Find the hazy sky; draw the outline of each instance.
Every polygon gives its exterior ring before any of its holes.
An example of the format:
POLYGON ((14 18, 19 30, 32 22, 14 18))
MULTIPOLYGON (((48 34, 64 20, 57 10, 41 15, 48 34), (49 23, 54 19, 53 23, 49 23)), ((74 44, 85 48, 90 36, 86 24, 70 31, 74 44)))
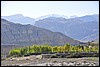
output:
POLYGON ((74 15, 81 16, 93 14, 99 14, 99 1, 1 1, 1 16, 7 16, 17 14, 24 14, 22 15, 30 17, 35 18, 46 15, 51 14, 57 14, 61 15, 70 16, 74 15))

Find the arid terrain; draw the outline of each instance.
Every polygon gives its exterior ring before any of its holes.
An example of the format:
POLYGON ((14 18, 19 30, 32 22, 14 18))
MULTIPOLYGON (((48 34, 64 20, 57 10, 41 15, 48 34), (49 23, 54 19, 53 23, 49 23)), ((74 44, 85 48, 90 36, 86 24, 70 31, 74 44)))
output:
POLYGON ((45 1, 41 2, 43 1, 29 1, 31 2, 23 1, 25 2, 19 1, 8 1, 10 2, 5 1, 1 1, 1 48, 1 66, 99 66, 99 5, 99 1, 89 1, 91 2, 75 1, 71 2, 71 1, 45 1))
POLYGON ((1 62, 1 66, 99 66, 99 57, 91 57, 77 58, 41 58, 41 56, 37 56, 31 55, 33 56, 21 57, 17 58, 19 57, 16 58, 10 58, 9 60, 9 58, 5 60, 2 60, 1 62))

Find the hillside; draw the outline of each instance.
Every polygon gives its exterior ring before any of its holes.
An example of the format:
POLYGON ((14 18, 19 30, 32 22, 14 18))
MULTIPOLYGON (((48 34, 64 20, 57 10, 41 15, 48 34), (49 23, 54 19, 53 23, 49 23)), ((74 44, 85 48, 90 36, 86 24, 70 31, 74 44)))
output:
POLYGON ((32 26, 35 22, 35 19, 34 18, 26 17, 21 14, 14 14, 16 15, 5 16, 1 16, 1 18, 5 19, 11 22, 18 23, 26 25, 27 24, 32 24, 32 26))
POLYGON ((28 45, 37 44, 42 45, 43 44, 58 45, 63 45, 67 43, 71 44, 72 45, 76 45, 80 42, 78 41, 73 39, 69 37, 64 35, 64 34, 57 32, 53 32, 49 30, 41 28, 34 26, 27 24, 29 25, 24 25, 16 23, 17 24, 8 21, 4 19, 1 19, 1 44, 9 44, 24 45, 28 45))
POLYGON ((47 15, 39 17, 35 19, 34 18, 26 17, 21 14, 15 14, 17 15, 4 16, 0 17, 3 18, 11 22, 18 23, 25 25, 29 24, 33 25, 37 27, 39 27, 50 30, 54 32, 60 32, 66 35, 67 36, 77 40, 84 41, 91 41, 97 39, 99 36, 99 15, 97 14, 90 15, 86 15, 81 17, 74 16, 73 18, 73 16, 69 18, 67 16, 54 14, 47 15))
POLYGON ((48 29, 55 32, 60 32, 64 34, 65 34, 65 35, 78 40, 88 41, 95 40, 99 35, 99 15, 97 14, 93 14, 95 15, 87 15, 85 16, 72 18, 66 19, 62 17, 48 17, 41 20, 35 22, 35 26, 43 28, 48 29))

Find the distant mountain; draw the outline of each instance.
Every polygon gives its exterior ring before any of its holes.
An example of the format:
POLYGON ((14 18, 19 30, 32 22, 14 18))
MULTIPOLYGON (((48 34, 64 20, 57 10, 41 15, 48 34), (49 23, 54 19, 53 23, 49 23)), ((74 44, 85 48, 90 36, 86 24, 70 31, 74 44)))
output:
POLYGON ((47 15, 36 18, 36 21, 40 20, 51 17, 60 17, 68 19, 68 17, 64 15, 52 14, 48 14, 50 15, 47 15))
POLYGON ((78 40, 85 40, 86 39, 88 41, 92 41, 90 40, 97 39, 95 38, 99 36, 99 15, 97 14, 93 14, 95 15, 88 15, 80 17, 78 17, 67 19, 60 17, 50 17, 43 19, 40 20, 35 22, 35 26, 43 28, 48 29, 55 32, 60 32, 64 34, 65 34, 65 35, 78 40))
POLYGON ((85 37, 82 39, 80 40, 87 41, 93 41, 99 38, 99 34, 92 34, 90 35, 89 35, 85 37))
POLYGON ((24 24, 29 24, 34 25, 35 21, 35 19, 29 17, 25 17, 21 14, 17 14, 15 15, 7 16, 3 16, 0 18, 5 19, 11 22, 23 24, 26 25, 24 24))
POLYGON ((15 14, 17 15, 5 16, 0 17, 3 18, 9 21, 16 23, 25 24, 23 25, 29 24, 37 26, 43 28, 48 29, 55 32, 60 32, 64 34, 65 34, 65 35, 78 40, 84 41, 88 41, 95 40, 99 35, 99 15, 97 14, 91 15, 81 16, 83 17, 71 16, 69 19, 67 16, 55 14, 51 14, 43 16, 40 17, 35 19, 28 17, 24 17, 24 16, 20 14, 15 14))
POLYGON ((99 14, 95 14, 91 15, 88 15, 80 17, 75 18, 75 19, 80 20, 84 22, 96 21, 99 22, 99 14))
POLYGON ((8 21, 4 19, 1 19, 1 44, 9 44, 24 45, 28 45, 37 44, 42 45, 43 44, 58 45, 63 45, 67 43, 71 44, 72 45, 76 45, 80 43, 80 42, 69 37, 64 35, 65 34, 63 34, 59 32, 53 32, 49 30, 45 29, 30 25, 31 24, 25 25, 24 25, 17 23, 13 23, 8 21))
POLYGON ((69 17, 71 18, 76 18, 78 16, 74 15, 72 16, 69 17))

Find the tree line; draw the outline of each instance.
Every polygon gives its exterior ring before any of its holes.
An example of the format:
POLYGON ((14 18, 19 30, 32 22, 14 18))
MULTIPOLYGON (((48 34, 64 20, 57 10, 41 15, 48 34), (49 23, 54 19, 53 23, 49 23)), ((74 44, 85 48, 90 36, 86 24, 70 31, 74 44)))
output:
POLYGON ((62 46, 51 46, 47 44, 43 44, 45 45, 36 45, 28 46, 20 48, 16 48, 12 50, 9 51, 9 56, 20 56, 31 55, 33 53, 47 53, 54 52, 58 53, 63 52, 99 52, 99 46, 80 46, 82 45, 73 46, 69 44, 66 44, 62 46))

